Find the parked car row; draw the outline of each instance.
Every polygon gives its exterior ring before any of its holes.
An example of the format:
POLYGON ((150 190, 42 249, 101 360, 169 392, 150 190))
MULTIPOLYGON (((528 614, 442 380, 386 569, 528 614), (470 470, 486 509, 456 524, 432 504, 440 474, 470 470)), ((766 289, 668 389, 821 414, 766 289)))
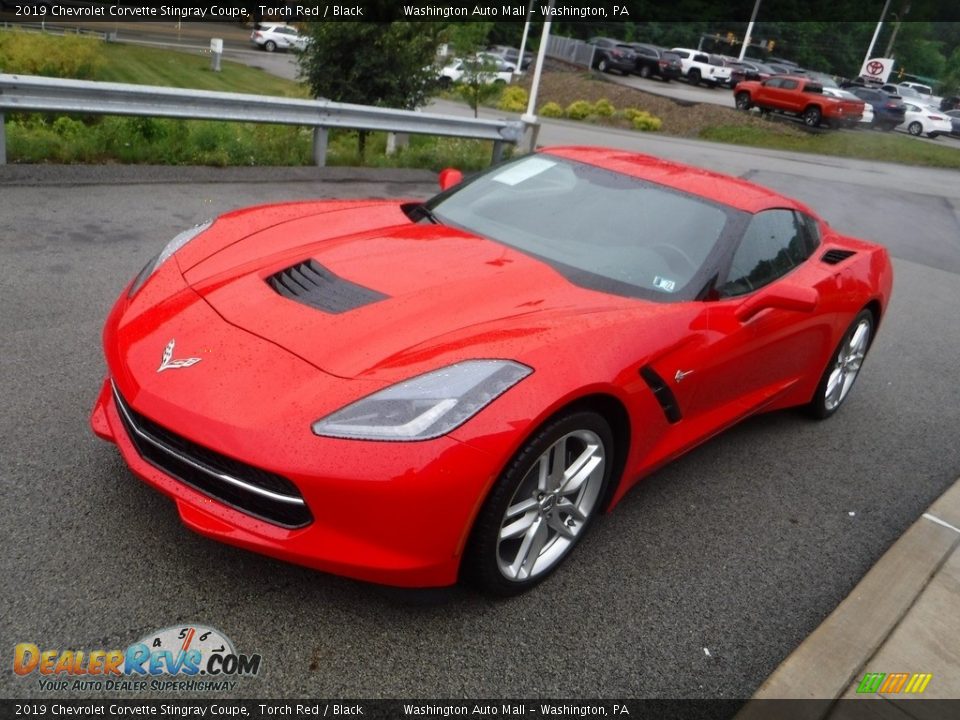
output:
POLYGON ((636 74, 644 78, 657 77, 666 83, 684 75, 681 55, 674 51, 654 45, 642 43, 626 43, 609 38, 595 37, 588 42, 595 47, 592 63, 592 67, 602 72, 618 72, 624 75, 636 74))
POLYGON ((931 139, 950 134, 960 136, 960 110, 943 112, 919 99, 905 102, 900 95, 889 92, 898 86, 873 87, 850 82, 843 88, 838 88, 830 77, 811 72, 804 75, 777 75, 761 80, 742 80, 734 86, 735 107, 744 111, 757 108, 764 112, 776 112, 798 116, 809 127, 817 127, 824 123, 836 127, 875 127, 885 131, 896 129, 905 131, 914 136, 925 135, 931 139))

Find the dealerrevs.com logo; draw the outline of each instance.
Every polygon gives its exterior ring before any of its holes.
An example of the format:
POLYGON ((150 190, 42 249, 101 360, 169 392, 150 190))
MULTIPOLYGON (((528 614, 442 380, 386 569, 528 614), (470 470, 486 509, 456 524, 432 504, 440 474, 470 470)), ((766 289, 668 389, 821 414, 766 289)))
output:
POLYGON ((60 691, 233 691, 242 679, 257 676, 261 667, 261 655, 237 654, 232 642, 216 629, 197 624, 181 626, 173 626, 148 634, 124 650, 114 649, 78 650, 42 649, 34 643, 20 643, 15 646, 13 668, 17 675, 25 677, 36 675, 41 690, 60 691))

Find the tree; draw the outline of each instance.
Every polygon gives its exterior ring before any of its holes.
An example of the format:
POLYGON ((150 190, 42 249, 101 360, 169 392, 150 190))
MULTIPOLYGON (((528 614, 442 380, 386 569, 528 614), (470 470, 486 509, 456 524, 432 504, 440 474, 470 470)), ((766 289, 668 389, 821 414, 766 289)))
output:
POLYGON ((463 74, 459 81, 456 89, 459 95, 465 99, 474 112, 474 116, 478 117, 479 105, 497 94, 501 89, 491 81, 498 68, 498 63, 490 57, 479 54, 487 47, 488 37, 493 26, 493 22, 468 22, 452 25, 448 28, 449 44, 455 56, 461 59, 463 74))
MULTIPOLYGON (((314 97, 329 99, 333 101, 413 110, 424 103, 436 85, 435 55, 442 24, 426 22, 319 22, 309 24, 307 48, 298 56, 300 75, 308 84, 314 97)), ((366 133, 360 131, 358 145, 361 157, 364 153, 366 133)))

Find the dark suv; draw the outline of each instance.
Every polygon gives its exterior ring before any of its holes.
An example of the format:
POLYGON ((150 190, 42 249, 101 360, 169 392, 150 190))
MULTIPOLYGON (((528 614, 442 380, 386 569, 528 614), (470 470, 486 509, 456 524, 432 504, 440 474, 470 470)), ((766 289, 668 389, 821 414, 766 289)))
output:
POLYGON ((592 67, 603 72, 618 71, 625 75, 632 73, 636 65, 636 54, 631 46, 610 38, 595 37, 588 42, 596 48, 593 56, 592 67))
POLYGON ((881 90, 859 85, 849 85, 844 88, 872 106, 874 111, 874 118, 873 125, 885 131, 890 131, 904 122, 906 108, 901 98, 897 95, 892 95, 881 90))
POLYGON ((634 73, 643 78, 647 78, 655 76, 661 78, 665 83, 682 75, 682 68, 681 59, 677 54, 663 48, 648 44, 640 43, 630 43, 630 47, 636 52, 636 60, 634 73))

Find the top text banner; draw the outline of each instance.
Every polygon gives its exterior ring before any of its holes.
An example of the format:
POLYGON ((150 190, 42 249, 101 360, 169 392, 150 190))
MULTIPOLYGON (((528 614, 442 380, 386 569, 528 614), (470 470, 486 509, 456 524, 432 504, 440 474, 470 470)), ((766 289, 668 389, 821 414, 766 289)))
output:
MULTIPOLYGON (((504 21, 525 22, 529 18, 536 21, 608 23, 666 21, 747 21, 755 4, 754 0, 674 0, 667 4, 659 0, 557 0, 553 6, 546 0, 382 0, 346 0, 342 2, 291 1, 259 2, 220 0, 209 2, 176 2, 172 0, 142 0, 138 2, 99 2, 91 0, 2 0, 0 19, 7 22, 67 22, 171 21, 256 22, 264 20, 294 22, 322 21, 327 22, 350 21, 384 22, 397 21, 424 21, 457 22, 504 21)), ((880 3, 874 8, 864 7, 873 3, 847 3, 834 0, 808 0, 803 3, 771 8, 767 21, 808 21, 812 20, 857 22, 878 20, 880 3)), ((911 13, 910 20, 960 21, 960 2, 929 3, 911 13)))

